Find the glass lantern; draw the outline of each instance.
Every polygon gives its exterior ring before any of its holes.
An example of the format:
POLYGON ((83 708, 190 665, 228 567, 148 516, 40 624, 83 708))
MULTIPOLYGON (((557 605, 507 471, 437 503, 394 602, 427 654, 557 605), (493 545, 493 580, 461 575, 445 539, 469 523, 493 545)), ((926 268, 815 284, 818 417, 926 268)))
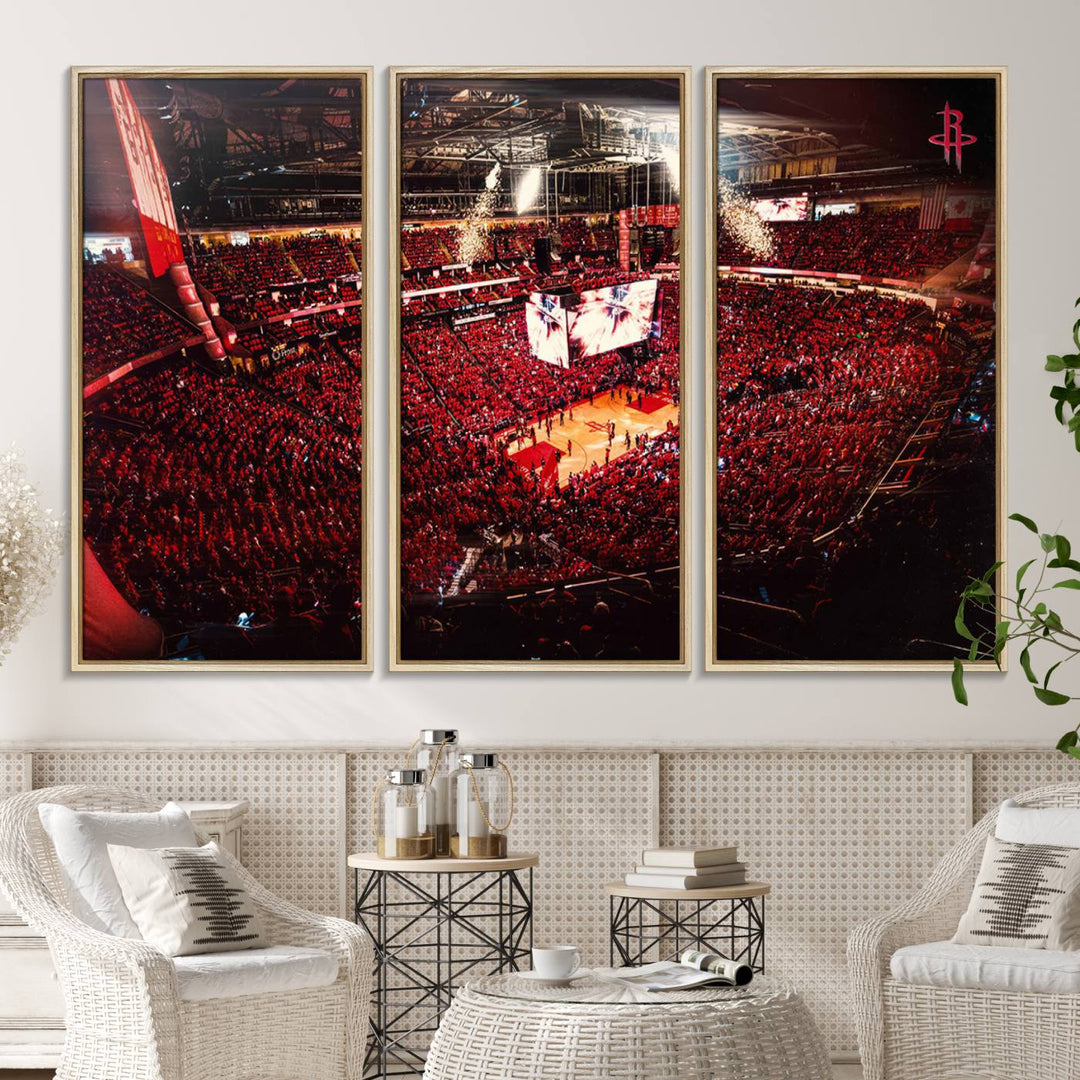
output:
POLYGON ((423 769, 398 769, 390 772, 384 782, 376 791, 376 821, 377 849, 380 857, 391 859, 420 859, 433 857, 435 850, 435 831, 436 799, 423 769))
POLYGON ((437 857, 448 857, 450 853, 450 841, 455 812, 455 804, 451 794, 452 779, 459 770, 459 758, 458 731, 451 729, 423 729, 415 755, 417 768, 424 770, 428 778, 428 785, 435 797, 434 821, 435 825, 435 853, 437 857))
POLYGON ((460 768, 454 782, 456 798, 456 830, 451 839, 451 852, 454 857, 488 859, 505 858, 508 850, 507 835, 514 814, 514 794, 510 772, 494 753, 464 753, 459 756, 460 768))

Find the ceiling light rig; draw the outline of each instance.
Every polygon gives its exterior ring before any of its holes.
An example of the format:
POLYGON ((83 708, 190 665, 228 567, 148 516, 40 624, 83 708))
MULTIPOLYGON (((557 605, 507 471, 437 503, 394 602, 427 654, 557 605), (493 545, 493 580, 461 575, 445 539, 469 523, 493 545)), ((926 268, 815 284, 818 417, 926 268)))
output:
POLYGON ((674 193, 678 195, 680 188, 680 154, 677 146, 666 145, 661 148, 660 154, 668 170, 670 184, 674 193))
POLYGON ((521 216, 533 207, 537 200, 541 185, 542 175, 540 167, 534 166, 525 173, 519 182, 516 197, 516 213, 521 216))

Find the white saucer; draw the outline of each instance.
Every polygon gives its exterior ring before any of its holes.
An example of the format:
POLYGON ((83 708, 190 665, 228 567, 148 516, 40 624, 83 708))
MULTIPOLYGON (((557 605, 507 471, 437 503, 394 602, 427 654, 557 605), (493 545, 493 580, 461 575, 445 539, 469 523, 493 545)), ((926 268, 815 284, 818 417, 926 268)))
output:
POLYGON ((543 977, 538 972, 530 970, 514 972, 515 977, 543 985, 555 987, 568 985, 589 975, 589 971, 580 969, 568 977, 543 977))

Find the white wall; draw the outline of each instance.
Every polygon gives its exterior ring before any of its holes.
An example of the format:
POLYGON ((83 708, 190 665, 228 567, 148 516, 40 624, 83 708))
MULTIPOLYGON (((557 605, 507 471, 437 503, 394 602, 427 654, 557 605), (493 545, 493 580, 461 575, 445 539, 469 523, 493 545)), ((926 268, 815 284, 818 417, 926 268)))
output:
MULTIPOLYGON (((1080 32, 1080 6, 1071 0, 866 3, 792 0, 738 4, 629 0, 614 4, 463 3, 404 0, 399 3, 262 1, 34 0, 8 6, 5 23, 1 299, 4 311, 0 367, 0 446, 16 439, 50 504, 67 505, 69 478, 68 403, 68 65, 376 65, 374 192, 377 222, 387 188, 387 67, 392 64, 516 65, 693 64, 693 434, 694 673, 690 675, 393 675, 386 674, 387 448, 386 232, 378 228, 370 284, 377 318, 372 449, 377 455, 377 611, 373 675, 70 674, 66 575, 43 616, 30 626, 0 674, 0 740, 320 741, 400 744, 424 721, 468 728, 470 744, 763 744, 912 741, 945 744, 1049 741, 1066 725, 1065 711, 1034 705, 1019 670, 972 679, 970 709, 954 706, 944 674, 702 674, 704 485, 702 70, 705 65, 1009 65, 1009 504, 1052 527, 1080 534, 1080 456, 1051 424, 1042 356, 1066 348, 1073 301, 1080 292, 1077 108, 1074 49, 1080 32)), ((1024 537, 1013 534, 1015 562, 1027 557, 1024 537)))

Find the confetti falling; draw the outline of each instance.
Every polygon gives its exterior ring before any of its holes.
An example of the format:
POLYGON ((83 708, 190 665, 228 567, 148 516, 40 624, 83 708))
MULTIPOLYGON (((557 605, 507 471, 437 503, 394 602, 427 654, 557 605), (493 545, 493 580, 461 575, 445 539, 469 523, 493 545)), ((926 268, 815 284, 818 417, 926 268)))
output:
POLYGON ((772 230, 757 213, 753 202, 731 181, 721 175, 718 182, 719 211, 721 224, 730 236, 760 259, 765 260, 772 256, 774 249, 772 230))
POLYGON ((488 236, 492 223, 492 218, 497 208, 501 184, 501 166, 497 162, 489 172, 485 180, 485 190, 478 195, 465 220, 458 227, 458 255, 460 262, 470 266, 484 258, 488 250, 488 236))

